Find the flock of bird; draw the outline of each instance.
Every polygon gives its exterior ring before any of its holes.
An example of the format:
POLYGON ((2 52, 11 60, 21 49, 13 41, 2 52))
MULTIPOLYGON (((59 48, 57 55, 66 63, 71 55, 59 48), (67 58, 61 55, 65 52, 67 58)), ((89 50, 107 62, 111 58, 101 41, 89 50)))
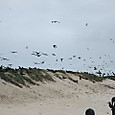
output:
MULTIPOLYGON (((39 58, 42 56, 48 56, 48 53, 44 53, 39 51, 33 51, 31 54, 31 55, 36 57, 39 58)), ((90 65, 87 67, 91 69, 92 67, 93 69, 94 70, 99 70, 99 71, 105 68, 103 67, 108 64, 105 62, 107 61, 103 61, 103 65, 101 65, 102 67, 100 70, 98 69, 100 65, 94 66, 95 65, 90 65)), ((81 61, 86 62, 87 59, 85 59, 80 56, 72 55, 74 56, 69 57, 68 60, 72 60, 76 58, 79 60, 83 60, 81 61)), ((3 61, 9 61, 11 60, 5 57, 2 57, 1 55, 0 60, 3 61)), ((64 60, 63 56, 62 58, 61 56, 60 59, 57 59, 54 61, 59 62, 60 61, 61 62, 65 61, 64 60)), ((42 61, 40 62, 34 62, 35 65, 42 64, 46 63, 44 62, 46 61, 42 61)), ((56 49, 59 47, 55 44, 54 44, 51 46, 55 49, 56 49)), ((50 22, 53 23, 55 24, 56 23, 61 23, 58 21, 54 20, 50 22)), ((9 53, 15 54, 19 53, 16 51, 10 51, 9 53)), ((95 62, 94 59, 93 61, 91 55, 89 58, 93 64, 95 62)), ((105 54, 104 56, 107 57, 111 58, 110 57, 110 55, 105 54)), ((55 57, 56 57, 56 54, 54 53, 50 54, 55 57)), ((7 65, 11 67, 14 65, 10 63, 10 64, 7 65)), ((114 43, 114 41, 111 37, 110 40, 111 41, 114 43)), ((24 48, 28 49, 30 47, 27 46, 24 48)), ((114 61, 112 60, 109 61, 112 63, 114 63, 114 61)), ((100 55, 99 59, 101 60, 102 58, 100 55)), ((88 26, 88 23, 86 23, 85 26, 88 26)), ((88 52, 90 49, 91 48, 87 48, 88 52)), ((72 65, 71 62, 70 65, 72 65)), ((61 68, 64 69, 64 67, 61 68)), ((85 63, 84 65, 86 65, 85 63)), ((110 71, 112 71, 111 69, 110 71)))
MULTIPOLYGON (((30 55, 34 56, 38 58, 40 58, 42 56, 49 56, 49 54, 48 53, 44 53, 39 51, 33 51, 30 55)), ((99 65, 95 66, 93 65, 89 65, 88 68, 92 69, 92 67, 94 71, 99 70, 99 71, 103 70, 105 65, 107 65, 106 61, 103 61, 103 65, 100 65, 103 67, 101 69, 97 69, 99 68, 99 65)), ((68 57, 68 60, 72 60, 76 59, 81 60, 85 62, 87 59, 85 59, 80 56, 72 55, 74 56, 68 57)), ((0 60, 3 61, 9 61, 11 60, 5 57, 0 57, 0 60)), ((32 62, 36 65, 44 64, 45 62, 46 61, 42 61, 40 62, 32 62)), ((60 62, 63 62, 64 60, 64 58, 62 57, 59 59, 57 59, 54 61, 59 62, 60 59, 60 62)), ((15 54, 19 53, 16 51, 10 51, 9 53, 15 54)), ((59 47, 55 44, 51 46, 55 49, 59 47)), ((90 59, 93 64, 94 62, 94 60, 92 60, 92 57, 89 57, 89 59, 90 59)), ((8 66, 11 67, 14 65, 10 63, 9 62, 8 66)), ((104 56, 110 58, 110 55, 105 54, 104 56)), ((56 57, 56 55, 57 54, 53 53, 51 55, 56 57)), ((114 73, 112 70, 108 72, 114 73)), ((103 57, 99 57, 100 61, 102 58, 103 57)), ((115 62, 111 60, 110 60, 111 63, 115 62)), ((28 49, 28 46, 26 46, 26 49, 28 49)), ((87 50, 90 50, 88 47, 87 50)), ((64 69, 64 67, 61 68, 64 69)), ((70 65, 72 65, 71 63, 70 65)))

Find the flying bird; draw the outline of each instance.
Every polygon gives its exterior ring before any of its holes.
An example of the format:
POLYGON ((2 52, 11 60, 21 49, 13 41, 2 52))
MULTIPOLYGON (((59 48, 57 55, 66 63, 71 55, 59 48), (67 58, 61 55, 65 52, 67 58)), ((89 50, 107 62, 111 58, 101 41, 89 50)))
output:
POLYGON ((60 62, 62 62, 64 58, 59 59, 62 61, 60 62))
POLYGON ((46 53, 41 53, 42 55, 47 56, 49 55, 46 53))
POLYGON ((77 57, 75 56, 77 55, 73 55, 73 58, 77 57))
POLYGON ((85 26, 88 26, 88 23, 86 23, 85 26))
POLYGON ((109 39, 112 40, 112 38, 109 39))
POLYGON ((94 70, 97 70, 96 66, 95 68, 94 66, 94 70))
POLYGON ((89 48, 86 49, 89 50, 89 48))
POLYGON ((78 59, 81 59, 81 57, 78 57, 78 59))
POLYGON ((5 57, 0 57, 2 62, 2 60, 9 61, 9 59, 5 57))
POLYGON ((92 62, 93 63, 94 63, 93 59, 92 62))
POLYGON ((36 51, 32 51, 34 52, 30 55, 33 55, 39 57, 41 56, 41 53, 36 51))
POLYGON ((28 49, 28 46, 26 46, 26 49, 28 49))
POLYGON ((86 61, 86 59, 83 59, 83 61, 86 61))
POLYGON ((41 63, 35 62, 33 63, 35 64, 39 64, 41 63))
POLYGON ((114 44, 114 41, 111 37, 110 39, 114 44))
POLYGON ((42 61, 41 64, 44 64, 45 62, 46 61, 42 61))
POLYGON ((53 20, 55 21, 51 21, 51 23, 61 23, 59 21, 53 20))
POLYGON ((11 51, 11 53, 15 54, 19 52, 16 51, 11 51))
POLYGON ((56 56, 56 54, 52 53, 53 56, 56 56))
POLYGON ((57 45, 53 45, 53 48, 57 48, 57 45))
POLYGON ((105 56, 106 57, 107 57, 106 53, 105 56))
POLYGON ((70 57, 69 60, 72 60, 72 57, 70 57))
POLYGON ((12 64, 8 64, 8 66, 12 67, 12 64))

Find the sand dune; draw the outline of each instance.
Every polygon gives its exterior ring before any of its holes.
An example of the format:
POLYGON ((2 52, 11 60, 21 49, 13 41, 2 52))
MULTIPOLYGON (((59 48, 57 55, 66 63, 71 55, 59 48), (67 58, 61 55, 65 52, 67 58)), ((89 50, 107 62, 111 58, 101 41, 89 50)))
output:
POLYGON ((70 80, 66 78, 61 80, 53 75, 53 73, 49 73, 52 75, 56 82, 48 82, 48 81, 43 83, 39 82, 39 86, 30 85, 30 88, 25 87, 21 88, 15 86, 0 79, 0 115, 65 115, 63 114, 70 115, 84 115, 85 110, 90 107, 94 109, 97 115, 110 115, 111 113, 110 109, 108 106, 107 102, 110 101, 113 96, 115 96, 115 81, 110 80, 106 80, 102 82, 96 82, 94 83, 90 81, 82 79, 83 80, 79 80, 79 77, 75 75, 68 74, 68 76, 74 78, 72 79, 78 80, 78 83, 75 83, 70 80))

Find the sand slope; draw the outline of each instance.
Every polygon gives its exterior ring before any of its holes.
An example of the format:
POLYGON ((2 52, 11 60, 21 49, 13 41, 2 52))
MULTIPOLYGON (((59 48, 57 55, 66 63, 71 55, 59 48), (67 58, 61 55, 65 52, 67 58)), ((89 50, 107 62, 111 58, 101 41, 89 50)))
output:
POLYGON ((11 84, 7 83, 0 79, 0 115, 65 115, 63 114, 70 115, 84 115, 84 111, 89 107, 94 109, 97 115, 110 115, 111 113, 107 103, 114 95, 115 97, 115 81, 109 80, 104 81, 102 82, 98 82, 94 83, 90 81, 82 79, 83 80, 79 80, 79 77, 74 75, 68 74, 68 76, 74 78, 72 79, 78 80, 78 83, 75 83, 66 78, 62 80, 56 77, 52 73, 48 73, 52 75, 56 82, 45 82, 43 83, 39 82, 40 86, 35 86, 31 85, 30 88, 25 87, 23 88, 19 88, 11 84))

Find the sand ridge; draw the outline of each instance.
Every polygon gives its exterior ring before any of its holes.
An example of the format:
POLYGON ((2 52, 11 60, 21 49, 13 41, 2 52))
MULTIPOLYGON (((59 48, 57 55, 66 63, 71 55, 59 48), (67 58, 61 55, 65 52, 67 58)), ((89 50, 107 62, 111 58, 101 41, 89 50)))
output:
POLYGON ((51 73, 50 73, 53 77, 55 80, 55 82, 48 81, 43 83, 39 82, 39 86, 30 85, 30 89, 29 87, 25 87, 21 88, 15 86, 0 79, 0 115, 65 115, 63 114, 70 115, 78 115, 76 114, 84 115, 84 111, 88 108, 90 107, 94 109, 97 115, 110 115, 111 113, 107 103, 115 94, 115 81, 109 80, 108 79, 102 82, 96 82, 94 83, 88 80, 83 79, 79 81, 79 77, 75 75, 68 74, 69 77, 72 77, 72 79, 78 80, 78 83, 75 83, 70 80, 66 78, 62 79, 56 77, 51 73))

